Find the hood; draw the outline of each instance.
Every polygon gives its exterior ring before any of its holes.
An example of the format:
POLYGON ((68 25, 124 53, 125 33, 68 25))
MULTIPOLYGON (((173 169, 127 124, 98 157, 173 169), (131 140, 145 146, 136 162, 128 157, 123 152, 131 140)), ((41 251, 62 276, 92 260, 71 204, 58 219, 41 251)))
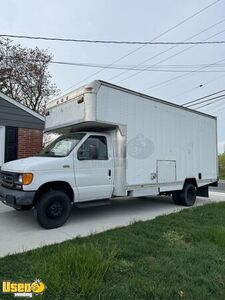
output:
POLYGON ((47 157, 39 156, 41 157, 36 156, 38 157, 32 157, 16 160, 3 164, 2 169, 2 171, 16 172, 21 173, 19 172, 36 171, 42 171, 57 170, 62 168, 65 163, 68 165, 72 164, 72 159, 68 157, 47 157))

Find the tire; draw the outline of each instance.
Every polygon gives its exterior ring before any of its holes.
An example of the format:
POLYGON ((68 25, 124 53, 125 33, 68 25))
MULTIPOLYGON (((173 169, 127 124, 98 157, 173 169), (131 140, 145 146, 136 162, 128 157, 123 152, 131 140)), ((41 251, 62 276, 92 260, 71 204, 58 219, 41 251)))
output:
POLYGON ((27 211, 32 209, 33 207, 33 205, 24 205, 20 206, 14 207, 15 210, 20 211, 27 211))
POLYGON ((177 191, 172 194, 173 200, 176 205, 181 205, 181 201, 180 196, 181 192, 179 191, 177 191))
POLYGON ((59 227, 63 225, 67 220, 70 214, 72 205, 71 200, 68 195, 61 191, 55 190, 51 190, 51 191, 44 193, 37 201, 35 205, 35 214, 38 222, 43 228, 47 229, 51 229, 59 227))
POLYGON ((181 193, 181 205, 186 206, 193 206, 196 200, 196 196, 197 192, 196 188, 193 184, 187 183, 184 187, 181 193))
POLYGON ((182 191, 177 191, 173 193, 173 199, 175 204, 186 206, 193 206, 196 200, 196 195, 197 191, 195 186, 193 184, 187 183, 184 187, 182 191))

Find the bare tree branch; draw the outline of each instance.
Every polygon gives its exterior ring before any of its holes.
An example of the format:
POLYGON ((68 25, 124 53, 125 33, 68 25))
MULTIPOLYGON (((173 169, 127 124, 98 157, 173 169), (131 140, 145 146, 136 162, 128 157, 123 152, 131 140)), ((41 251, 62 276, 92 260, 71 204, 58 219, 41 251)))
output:
POLYGON ((57 94, 58 91, 55 84, 51 84, 51 76, 48 70, 49 63, 53 57, 45 50, 41 50, 37 47, 33 48, 24 48, 19 45, 13 45, 9 39, 0 38, 0 72, 1 77, 0 86, 0 90, 7 95, 35 111, 44 114, 46 103, 49 97, 57 94))

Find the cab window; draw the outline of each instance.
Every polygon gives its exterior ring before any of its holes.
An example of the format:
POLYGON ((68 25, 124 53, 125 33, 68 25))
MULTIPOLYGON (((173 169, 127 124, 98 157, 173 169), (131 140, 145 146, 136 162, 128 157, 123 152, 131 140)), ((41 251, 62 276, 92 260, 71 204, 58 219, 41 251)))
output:
POLYGON ((108 153, 107 144, 107 140, 105 136, 96 136, 92 135, 94 136, 89 136, 87 140, 81 145, 78 151, 77 156, 78 160, 108 160, 108 153))

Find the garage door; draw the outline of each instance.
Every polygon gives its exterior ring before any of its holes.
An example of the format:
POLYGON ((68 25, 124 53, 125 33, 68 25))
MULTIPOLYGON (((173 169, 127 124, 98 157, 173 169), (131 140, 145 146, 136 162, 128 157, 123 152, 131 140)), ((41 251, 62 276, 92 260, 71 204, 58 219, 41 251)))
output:
POLYGON ((5 146, 5 127, 1 126, 0 127, 0 168, 4 162, 4 158, 5 146))

